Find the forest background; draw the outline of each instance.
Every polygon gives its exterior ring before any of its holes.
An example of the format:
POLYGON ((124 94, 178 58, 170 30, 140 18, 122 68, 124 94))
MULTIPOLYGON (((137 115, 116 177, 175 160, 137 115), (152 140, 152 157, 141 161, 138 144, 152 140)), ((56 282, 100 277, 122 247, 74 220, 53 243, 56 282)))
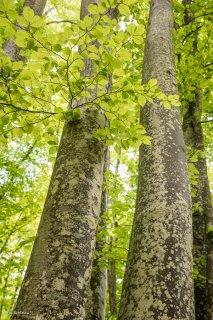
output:
MULTIPOLYGON (((174 1, 175 35, 175 51, 180 101, 177 97, 164 95, 157 86, 157 82, 153 79, 146 85, 141 85, 142 63, 149 9, 149 1, 126 0, 118 2, 119 17, 108 28, 109 19, 93 28, 90 16, 79 22, 80 5, 78 1, 63 0, 63 4, 56 0, 48 0, 42 17, 37 15, 27 6, 21 14, 24 1, 3 0, 0 4, 0 43, 1 47, 0 80, 0 128, 1 132, 0 179, 1 252, 0 317, 3 320, 9 319, 21 285, 37 230, 64 122, 76 122, 80 119, 81 106, 67 111, 67 107, 71 100, 81 101, 82 97, 87 97, 87 107, 94 105, 100 110, 105 109, 107 118, 110 122, 110 127, 96 130, 96 138, 105 141, 110 148, 110 165, 105 174, 105 188, 108 192, 108 206, 103 216, 105 227, 99 229, 99 237, 106 238, 98 266, 103 270, 108 268, 108 295, 106 311, 106 319, 115 319, 117 314, 134 210, 137 184, 138 148, 141 143, 148 145, 152 143, 144 128, 139 123, 139 109, 158 96, 164 107, 169 108, 173 105, 180 106, 182 120, 197 92, 202 96, 200 107, 195 116, 204 131, 205 151, 187 146, 188 159, 192 197, 196 200, 199 171, 196 165, 201 158, 207 157, 210 189, 213 189, 212 127, 213 123, 212 90, 212 29, 211 20, 213 3, 209 1, 174 1), (85 28, 91 28, 91 33, 107 50, 101 52, 101 57, 95 44, 89 46, 89 55, 86 49, 85 28), (82 75, 85 57, 91 59, 98 70, 92 78, 82 75), (6 55, 5 43, 11 39, 15 44, 17 50, 14 55, 6 55), (94 99, 89 91, 96 85, 100 88, 99 97, 94 99), (109 71, 113 78, 113 87, 106 91, 109 71), (113 42, 104 43, 110 31, 113 42), (186 19, 186 9, 189 13, 189 20, 186 19), (81 51, 76 50, 80 45, 81 51)), ((105 6, 90 6, 90 13, 99 17, 105 12, 105 6)), ((195 262, 194 277, 200 283, 205 283, 205 279, 199 272, 199 267, 195 262)), ((193 202, 193 213, 203 212, 198 200, 193 202)), ((206 261, 202 257, 198 264, 205 265, 206 261)), ((111 3, 107 0, 102 3, 111 3)))

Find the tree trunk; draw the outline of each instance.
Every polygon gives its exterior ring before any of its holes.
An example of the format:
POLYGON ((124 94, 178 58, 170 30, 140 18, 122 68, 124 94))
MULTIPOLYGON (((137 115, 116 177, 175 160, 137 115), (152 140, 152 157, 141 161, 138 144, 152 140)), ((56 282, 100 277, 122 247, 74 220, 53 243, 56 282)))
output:
MULTIPOLYGON (((211 233, 208 233, 208 225, 213 225, 213 211, 211 203, 211 196, 208 179, 206 159, 204 155, 205 150, 203 133, 201 121, 202 110, 201 105, 201 101, 202 97, 199 91, 197 83, 192 84, 196 87, 193 100, 188 102, 188 107, 183 118, 183 125, 184 137, 186 145, 190 147, 190 152, 197 155, 198 160, 193 164, 197 170, 197 183, 194 187, 196 193, 192 200, 194 210, 193 211, 193 252, 195 268, 197 269, 198 274, 195 280, 195 308, 196 320, 213 320, 213 253, 211 233), (207 256, 207 267, 206 269, 205 260, 207 256)), ((190 7, 192 0, 183 0, 184 6, 189 5, 185 10, 185 24, 195 23, 190 7)), ((198 37, 196 29, 194 35, 193 47, 190 53, 190 55, 194 56, 198 49, 198 37)))
MULTIPOLYGON (((197 185, 193 186, 195 194, 192 198, 193 210, 193 249, 194 267, 196 272, 198 272, 194 280, 195 302, 195 308, 196 320, 202 320, 206 319, 204 309, 206 302, 206 285, 203 280, 203 277, 206 277, 205 259, 204 264, 202 259, 206 257, 205 239, 206 229, 205 213, 202 202, 202 187, 201 172, 203 171, 204 159, 203 160, 198 153, 198 161, 194 165, 198 171, 197 180, 197 185)), ((195 101, 189 102, 188 109, 184 116, 183 121, 184 138, 186 145, 190 147, 189 161, 190 163, 190 153, 193 157, 198 151, 204 151, 204 146, 199 143, 199 147, 197 144, 198 140, 203 140, 202 135, 202 131, 201 124, 197 126, 196 118, 194 113, 199 107, 198 96, 196 93, 195 101)))
MULTIPOLYGON (((197 175, 196 196, 192 198, 195 207, 201 208, 193 212, 193 229, 194 245, 193 252, 195 261, 195 265, 198 269, 199 272, 198 277, 195 281, 195 300, 196 320, 206 320, 204 319, 213 320, 213 259, 212 236, 211 232, 208 233, 208 226, 213 226, 213 212, 211 202, 211 195, 210 191, 207 171, 206 158, 198 155, 198 159, 196 163, 194 163, 198 173, 197 175), (205 265, 205 258, 207 255, 207 269, 205 265), (206 285, 203 281, 203 277, 206 277, 206 285)), ((201 120, 201 115, 200 94, 196 92, 194 101, 189 102, 188 109, 184 116, 183 123, 184 134, 186 145, 191 147, 191 152, 196 152, 205 151, 201 120)))
MULTIPOLYGON (((93 261, 93 265, 92 274, 88 290, 88 294, 86 308, 86 315, 85 320, 104 320, 105 318, 106 293, 107 279, 107 268, 101 265, 100 258, 103 258, 103 249, 106 244, 106 236, 101 234, 106 227, 105 221, 104 220, 103 215, 108 209, 108 197, 107 190, 104 188, 102 192, 101 211, 99 222, 99 226, 97 234, 95 253, 93 261)), ((109 153, 107 149, 105 159, 104 172, 108 171, 109 163, 109 153)))
MULTIPOLYGON (((124 282, 119 316, 119 320, 129 319, 134 320, 172 320, 194 320, 193 282, 192 269, 192 236, 191 203, 187 164, 179 111, 177 107, 172 107, 168 110, 160 106, 159 100, 155 100, 153 104, 147 104, 141 111, 141 122, 145 127, 152 140, 151 146, 141 146, 139 157, 139 177, 135 215, 126 272, 124 282)), ((173 47, 173 29, 172 0, 151 0, 150 14, 143 69, 143 83, 147 83, 151 79, 157 79, 161 89, 166 95, 177 94, 177 86, 175 70, 173 47)))
POLYGON ((34 11, 35 15, 42 16, 47 0, 26 0, 24 4, 24 7, 28 6, 34 11))
MULTIPOLYGON (((108 286, 109 304, 110 316, 112 317, 117 315, 117 310, 116 291, 116 263, 115 259, 111 258, 109 262, 108 273, 108 286)), ((111 248, 113 245, 113 239, 111 239, 110 244, 111 248)), ((111 249, 110 251, 112 251, 111 249)))
MULTIPOLYGON (((108 287, 109 301, 109 305, 110 315, 115 317, 117 314, 117 298, 116 300, 117 294, 117 287, 116 283, 117 279, 116 268, 116 261, 112 256, 109 260, 108 275, 108 287)), ((116 160, 115 171, 115 181, 113 184, 113 189, 116 190, 117 186, 117 177, 119 172, 120 158, 121 150, 119 150, 119 154, 118 157, 120 157, 116 160)), ((117 242, 117 237, 113 236, 111 236, 110 240, 109 251, 112 253, 114 245, 115 247, 117 242)), ((113 228, 115 231, 118 226, 117 218, 116 214, 113 214, 113 228)), ((112 199, 112 212, 113 210, 114 202, 112 199)))
MULTIPOLYGON (((94 109, 82 109, 80 121, 76 122, 66 122, 62 135, 60 144, 43 213, 28 267, 13 315, 12 319, 25 319, 33 315, 38 320, 60 319, 67 320, 84 320, 85 312, 86 291, 90 280, 96 232, 101 203, 105 143, 94 138, 94 134, 98 128, 105 128, 105 115, 94 109)), ((87 0, 82 0, 81 19, 86 13, 87 0)), ((91 76, 92 69, 85 69, 86 76, 91 76)), ((91 68, 91 63, 87 65, 91 68)))

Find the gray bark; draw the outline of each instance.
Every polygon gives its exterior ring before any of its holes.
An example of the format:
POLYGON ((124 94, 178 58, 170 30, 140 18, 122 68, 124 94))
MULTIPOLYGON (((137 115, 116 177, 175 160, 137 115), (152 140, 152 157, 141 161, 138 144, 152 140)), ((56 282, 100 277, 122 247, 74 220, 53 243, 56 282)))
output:
MULTIPOLYGON (((198 160, 195 164, 196 169, 198 170, 196 192, 196 197, 192 198, 194 204, 200 203, 202 210, 193 212, 193 235, 194 241, 193 252, 197 267, 201 276, 206 277, 206 283, 201 283, 199 277, 195 282, 195 300, 196 320, 206 320, 204 319, 213 320, 213 259, 212 234, 208 232, 208 226, 213 225, 213 213, 211 201, 211 195, 209 185, 207 170, 206 159, 202 157, 198 157, 198 160), (203 257, 207 257, 207 268, 198 261, 203 257)), ((201 113, 200 94, 196 92, 194 101, 189 103, 187 111, 184 116, 183 122, 184 136, 186 144, 191 147, 192 152, 203 151, 205 150, 202 126, 200 122, 201 113)))
POLYGON ((34 11, 35 15, 42 16, 47 0, 26 0, 24 4, 24 7, 27 7, 28 6, 34 11))
MULTIPOLYGON (((85 316, 86 291, 90 280, 96 233, 101 204, 105 143, 94 138, 94 134, 98 128, 105 128, 105 116, 91 107, 90 109, 82 109, 80 121, 76 122, 67 122, 64 127, 45 205, 35 242, 28 267, 13 315, 11 319, 25 319, 33 316, 38 320, 52 320, 56 319, 71 320, 82 320, 85 316)), ((88 61, 88 69, 84 70, 84 74, 91 77, 92 67, 88 61)), ((87 4, 87 0, 82 0, 82 12, 86 13, 85 8, 87 4)))
MULTIPOLYGON (((141 146, 139 157, 139 178, 135 214, 121 301, 119 320, 129 319, 134 320, 194 320, 194 307, 192 263, 192 236, 191 203, 187 165, 184 141, 181 127, 179 109, 173 106, 169 111, 161 106, 157 100, 152 104, 147 104, 141 111, 141 122, 145 127, 152 140, 151 146, 141 146)), ((177 94, 177 86, 175 70, 173 47, 173 29, 172 0, 151 0, 150 15, 145 50, 143 70, 143 83, 147 83, 149 79, 154 78, 158 80, 158 84, 165 94, 177 94)))
MULTIPOLYGON (((191 199, 194 205, 199 204, 202 210, 195 210, 193 213, 193 254, 196 268, 200 271, 198 277, 195 281, 195 308, 196 320, 213 320, 213 257, 212 234, 208 234, 208 225, 213 225, 213 211, 211 201, 211 195, 209 185, 207 170, 206 158, 202 156, 198 156, 198 161, 194 164, 198 172, 197 179, 197 185, 194 187, 196 191, 196 196, 191 199), (200 263, 201 258, 207 258, 207 269, 204 263, 200 263), (201 277, 206 277, 206 284, 201 277)), ((193 101, 189 101, 187 110, 184 115, 183 120, 183 125, 184 137, 186 145, 190 147, 192 153, 201 152, 205 152, 204 140, 201 119, 202 112, 201 103, 202 97, 195 82, 196 88, 193 101)), ((190 5, 185 10, 185 24, 194 23, 194 18, 190 8, 192 0, 183 0, 183 5, 190 5)), ((198 36, 195 30, 194 35, 193 47, 190 53, 192 55, 196 54, 198 47, 198 36)))
MULTIPOLYGON (((108 209, 108 198, 107 189, 103 189, 102 194, 101 208, 101 212, 99 220, 99 226, 97 234, 95 253, 93 261, 93 265, 92 274, 88 290, 88 294, 86 308, 86 315, 85 320, 104 320, 105 318, 106 295, 107 277, 107 269, 100 262, 100 258, 103 258, 103 249, 106 244, 106 236, 102 235, 103 229, 106 229, 106 225, 104 220, 103 215, 108 209)), ((105 159, 104 172, 108 171, 109 163, 109 154, 107 149, 105 159)))
MULTIPOLYGON (((201 207, 201 211, 198 210, 193 212, 193 236, 194 240, 193 251, 196 267, 198 268, 200 276, 206 277, 206 285, 200 281, 199 276, 195 283, 195 302, 196 320, 206 320, 204 319, 213 320, 213 248, 212 244, 213 242, 212 233, 208 233, 208 226, 213 226, 213 211, 211 201, 211 196, 208 179, 206 159, 205 157, 198 157, 198 161, 194 163, 197 170, 198 170, 196 192, 196 197, 192 198, 193 203, 195 204, 199 203, 201 207), (207 267, 199 262, 202 257, 207 257, 207 267)), ((185 142, 191 148, 192 152, 205 151, 204 141, 202 127, 200 122, 201 118, 201 96, 198 91, 195 94, 194 101, 189 102, 187 111, 184 116, 183 121, 183 126, 185 142)))
MULTIPOLYGON (((15 44, 14 40, 8 40, 4 42, 3 46, 3 50, 5 55, 10 57, 11 61, 15 61, 24 60, 24 58, 19 55, 20 51, 20 48, 15 44)), ((26 0, 23 6, 23 9, 28 6, 33 10, 34 10, 35 15, 42 16, 47 0, 26 0)))
MULTIPOLYGON (((206 232, 206 213, 203 207, 202 192, 202 179, 201 175, 204 170, 204 162, 205 160, 198 156, 198 161, 194 163, 195 167, 198 171, 197 180, 197 185, 192 187, 195 189, 196 195, 195 197, 192 197, 192 203, 196 209, 198 204, 202 210, 197 209, 193 211, 193 255, 195 267, 199 272, 198 277, 194 280, 195 302, 195 308, 196 320, 202 320, 206 319, 205 311, 206 299, 206 286, 201 279, 203 279, 199 276, 206 277, 206 268, 204 264, 202 264, 200 259, 206 257, 206 248, 205 244, 206 232)), ((199 99, 197 93, 195 99, 195 100, 189 103, 187 111, 184 116, 183 121, 183 125, 184 137, 186 145, 191 148, 190 152, 193 154, 198 151, 204 151, 204 145, 200 144, 203 139, 201 124, 197 124, 197 121, 195 115, 196 110, 200 109, 199 104, 199 99), (197 144, 200 139, 199 145, 197 144)))
MULTIPOLYGON (((205 214, 207 213, 203 210, 202 201, 202 179, 201 174, 205 160, 198 156, 198 161, 194 165, 198 172, 197 181, 197 185, 192 186, 196 195, 192 199, 193 208, 197 208, 192 210, 193 216, 193 249, 194 267, 198 274, 194 280, 195 304, 195 310, 196 320, 206 320, 206 315, 205 309, 206 303, 206 284, 202 278, 206 278, 206 267, 201 260, 206 258, 206 248, 205 244, 206 232, 206 219, 205 214)), ((201 108, 200 103, 201 97, 197 87, 193 101, 188 101, 188 106, 183 118, 183 128, 185 144, 190 148, 190 153, 192 156, 197 152, 204 151, 204 145, 202 129, 202 125, 199 123, 201 114, 201 108)), ((194 20, 193 14, 191 11, 191 7, 192 0, 183 0, 183 4, 185 7, 185 12, 184 21, 186 25, 193 24, 194 20)), ((188 54, 193 56, 196 55, 198 42, 197 32, 195 31, 191 50, 188 54)), ((189 156, 189 164, 190 162, 190 155, 189 156)))

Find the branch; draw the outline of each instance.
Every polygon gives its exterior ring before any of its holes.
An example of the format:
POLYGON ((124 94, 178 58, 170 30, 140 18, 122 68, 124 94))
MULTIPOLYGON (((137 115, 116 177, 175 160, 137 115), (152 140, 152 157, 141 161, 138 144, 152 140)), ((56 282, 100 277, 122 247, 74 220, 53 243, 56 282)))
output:
POLYGON ((200 124, 205 123, 213 122, 213 119, 209 120, 203 121, 201 121, 197 123, 202 123, 200 124))
POLYGON ((56 23, 57 24, 62 23, 66 23, 77 24, 77 22, 70 20, 62 20, 58 21, 51 21, 46 23, 46 25, 48 25, 56 23))
POLYGON ((52 7, 50 8, 46 11, 44 12, 43 16, 48 15, 48 13, 55 9, 56 8, 52 7))
POLYGON ((16 106, 11 103, 6 103, 0 102, 0 105, 12 107, 13 108, 20 111, 24 111, 26 112, 40 114, 40 113, 52 115, 57 114, 54 112, 52 112, 40 110, 37 111, 35 110, 24 109, 16 106))
POLYGON ((209 66, 212 65, 213 65, 213 61, 212 63, 209 63, 205 65, 203 65, 204 68, 209 66))
POLYGON ((201 26, 196 27, 196 29, 191 31, 186 35, 185 36, 183 40, 182 39, 182 44, 184 44, 184 43, 188 37, 194 33, 195 32, 202 28, 204 25, 203 23, 201 26))
POLYGON ((196 19, 200 17, 211 15, 213 12, 213 11, 208 13, 207 13, 197 16, 194 17, 194 19, 196 19))
POLYGON ((14 127, 13 127, 5 131, 5 134, 15 129, 22 129, 24 132, 23 128, 28 127, 28 126, 36 124, 41 122, 49 118, 50 116, 51 118, 51 114, 47 116, 42 119, 38 120, 39 121, 32 122, 28 124, 21 127, 22 126, 14 127))

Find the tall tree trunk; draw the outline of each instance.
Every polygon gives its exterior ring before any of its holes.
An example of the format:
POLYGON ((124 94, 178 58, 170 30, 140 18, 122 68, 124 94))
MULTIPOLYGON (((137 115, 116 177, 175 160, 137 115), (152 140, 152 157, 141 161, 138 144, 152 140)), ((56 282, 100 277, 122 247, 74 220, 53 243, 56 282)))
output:
MULTIPOLYGON (((198 153, 198 161, 194 165, 198 172, 197 179, 197 185, 192 187, 196 194, 192 199, 193 207, 193 249, 194 265, 195 269, 198 273, 194 281, 195 295, 195 308, 196 320, 202 320, 206 319, 204 309, 206 302, 206 286, 202 277, 206 277, 205 257, 206 257, 205 239, 206 229, 206 222, 205 213, 203 206, 201 185, 202 181, 201 172, 203 172, 204 158, 203 160, 198 153)), ((189 102, 188 109, 184 116, 183 121, 184 138, 186 145, 190 147, 190 153, 193 157, 198 151, 204 151, 204 145, 200 144, 201 141, 203 141, 201 124, 197 126, 197 121, 195 115, 196 110, 200 109, 199 104, 199 99, 196 93, 195 101, 189 102), (199 147, 197 144, 199 140, 199 147)), ((189 156, 189 163, 190 161, 190 154, 189 156)))
POLYGON ((203 161, 203 166, 200 174, 202 175, 201 179, 202 183, 202 206, 206 216, 206 222, 207 220, 206 229, 207 236, 206 239, 207 263, 207 272, 206 295, 207 297, 206 302, 206 308, 205 306, 206 314, 206 319, 209 320, 213 320, 213 231, 212 233, 213 225, 213 209, 211 201, 211 196, 207 172, 206 160, 204 158, 203 161), (209 227, 211 227, 211 231, 210 233, 209 227))
MULTIPOLYGON (((206 285, 203 280, 206 276, 206 268, 205 264, 206 252, 205 242, 206 228, 206 224, 205 213, 202 207, 201 172, 203 169, 204 162, 199 152, 204 150, 203 136, 201 124, 196 123, 200 120, 201 113, 200 98, 201 96, 196 88, 193 101, 188 101, 188 106, 183 118, 183 126, 184 138, 186 145, 190 148, 188 157, 189 164, 191 157, 197 156, 199 160, 193 164, 198 173, 197 178, 197 185, 192 186, 193 190, 195 194, 192 198, 193 228, 193 252, 195 275, 194 283, 195 299, 195 308, 196 320, 206 320, 206 315, 204 310, 206 303, 206 285)), ((186 25, 193 24, 194 22, 194 18, 190 8, 192 0, 183 0, 183 4, 185 7, 185 15, 184 20, 186 25)), ((194 56, 197 51, 197 33, 195 30, 193 43, 189 55, 194 56)))
MULTIPOLYGON (((110 315, 115 317, 117 314, 117 298, 116 300, 117 295, 116 293, 117 289, 116 280, 117 282, 116 265, 116 261, 112 256, 109 260, 108 275, 108 287, 109 301, 109 305, 110 315)), ((120 160, 120 156, 121 150, 119 152, 118 158, 119 157, 116 161, 115 170, 115 181, 113 184, 113 189, 116 190, 117 186, 117 178, 119 171, 120 160)), ((115 245, 116 247, 117 237, 111 235, 110 241, 109 250, 112 254, 113 248, 115 245)), ((113 214, 113 228, 115 231, 118 226, 116 214, 113 214)), ((112 201, 112 209, 113 211, 114 201, 112 201)))
MULTIPOLYGON (((110 316, 115 317, 117 314, 117 310, 116 291, 116 263, 115 259, 111 258, 110 259, 108 269, 108 279, 107 277, 108 282, 108 286, 109 304, 110 316)), ((108 252, 112 252, 113 243, 113 239, 111 239, 110 244, 110 249, 112 249, 108 252)))
MULTIPOLYGON (((58 152, 43 213, 28 267, 13 315, 12 319, 26 319, 26 313, 40 320, 54 319, 73 320, 84 320, 85 312, 84 306, 86 299, 86 290, 90 280, 96 232, 101 203, 105 143, 94 138, 96 130, 105 126, 105 116, 96 110, 91 108, 82 110, 80 120, 76 122, 66 122, 62 135, 58 152)), ((86 8, 88 1, 82 0, 81 19, 87 14, 86 8)), ((87 63, 88 69, 84 70, 87 76, 91 76, 91 63, 87 63)))
MULTIPOLYGON (((194 206, 200 208, 200 209, 193 211, 193 228, 194 246, 193 251, 196 267, 198 268, 199 274, 197 280, 195 280, 195 300, 196 320, 213 319, 213 259, 212 236, 211 232, 208 233, 208 226, 213 226, 213 212, 211 202, 211 195, 210 191, 207 171, 206 158, 198 154, 198 160, 194 164, 198 172, 197 176, 196 197, 192 198, 194 206), (202 282, 202 277, 207 277, 206 284, 202 282), (207 270, 205 266, 205 258, 207 255, 207 270)), ((184 136, 187 146, 190 146, 192 154, 200 151, 204 152, 205 151, 201 120, 200 94, 196 92, 194 101, 190 102, 189 103, 187 111, 184 116, 183 121, 184 136)))
MULTIPOLYGON (((213 226, 213 211, 211 201, 211 196, 208 179, 206 159, 204 155, 205 150, 203 133, 201 121, 202 110, 201 103, 202 97, 197 83, 194 83, 195 89, 193 101, 188 101, 188 106, 183 118, 183 125, 184 137, 186 145, 190 147, 190 152, 197 155, 198 160, 194 164, 197 171, 197 185, 194 186, 196 194, 192 199, 193 205, 193 253, 195 266, 199 273, 195 281, 195 308, 196 320, 213 320, 213 251, 211 233, 208 233, 208 226, 213 226), (205 265, 205 258, 207 258, 207 269, 205 265), (206 284, 204 280, 206 277, 206 284)), ((185 10, 185 24, 195 23, 190 7, 192 0, 183 0, 183 5, 188 6, 185 10)), ((198 35, 196 29, 194 32, 194 37, 193 46, 189 55, 194 56, 198 49, 198 35)))
MULTIPOLYGON (((177 107, 172 107, 168 110, 160 106, 159 100, 155 100, 153 104, 147 104, 141 111, 141 122, 145 127, 152 140, 151 146, 141 146, 139 157, 139 178, 136 205, 136 209, 124 282, 119 316, 119 320, 129 319, 154 320, 194 320, 193 282, 192 269, 192 236, 191 203, 187 164, 179 111, 177 107)), ((177 94, 177 84, 175 70, 173 47, 173 27, 172 0, 151 0, 150 13, 143 68, 143 83, 147 83, 151 79, 157 79, 160 87, 166 95, 177 94)))
MULTIPOLYGON (((107 270, 100 262, 100 258, 103 258, 103 249, 106 244, 106 237, 103 232, 106 227, 103 215, 108 209, 108 195, 107 190, 104 186, 102 193, 101 210, 99 221, 99 227, 97 233, 95 253, 93 261, 93 266, 91 278, 90 283, 88 289, 88 293, 86 307, 86 315, 85 320, 104 320, 105 318, 106 295, 107 279, 107 270)), ((108 171, 109 163, 109 152, 107 148, 105 158, 104 172, 108 171)))
POLYGON ((26 0, 24 4, 24 7, 28 6, 34 11, 35 15, 42 16, 47 0, 26 0))

